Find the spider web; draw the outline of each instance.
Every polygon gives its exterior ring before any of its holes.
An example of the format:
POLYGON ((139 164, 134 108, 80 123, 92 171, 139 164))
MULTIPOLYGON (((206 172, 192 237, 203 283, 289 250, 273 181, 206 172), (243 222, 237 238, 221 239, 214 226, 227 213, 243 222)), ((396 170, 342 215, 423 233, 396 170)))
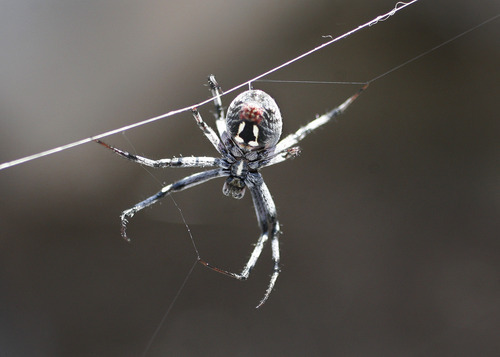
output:
MULTIPOLYGON (((378 28, 389 27, 384 39, 371 30, 358 33, 371 38, 360 46, 355 35, 276 72, 275 80, 298 80, 303 84, 269 83, 254 84, 276 95, 282 110, 288 111, 286 132, 293 131, 315 115, 337 104, 357 87, 302 83, 301 79, 326 82, 377 79, 377 85, 372 87, 337 125, 329 126, 303 143, 304 155, 287 166, 263 171, 284 221, 282 276, 263 313, 256 315, 252 308, 267 284, 269 261, 265 255, 259 260, 257 275, 244 284, 193 267, 188 243, 181 250, 174 243, 187 233, 181 217, 177 227, 139 219, 131 226, 134 244, 119 246, 117 215, 123 208, 155 191, 158 185, 136 168, 125 171, 130 165, 89 145, 2 171, 2 269, 2 332, 0 354, 78 355, 136 355, 141 352, 161 319, 159 311, 168 307, 168 323, 159 327, 159 336, 144 354, 222 355, 237 351, 263 355, 267 353, 314 354, 399 355, 437 350, 451 352, 477 351, 479 339, 483 348, 493 348, 492 327, 497 310, 492 310, 495 293, 492 234, 493 194, 488 194, 494 186, 489 139, 496 131, 483 118, 494 118, 488 98, 495 92, 495 73, 482 77, 478 56, 497 58, 484 45, 492 42, 491 26, 484 26, 477 34, 459 40, 469 47, 452 46, 445 49, 446 56, 431 56, 411 65, 388 77, 374 76, 418 56, 487 18, 494 11, 468 12, 466 17, 455 12, 455 3, 441 6, 451 18, 422 16, 423 1, 378 28), (395 34, 411 37, 407 29, 418 29, 423 45, 419 47, 410 41, 396 41, 399 50, 375 47, 395 34), (482 124, 478 127, 451 113, 472 113, 464 98, 475 91, 473 121, 482 124), (460 137, 468 124, 471 137, 479 127, 484 134, 482 142, 460 137), (58 203, 68 212, 80 208, 72 219, 66 212, 48 213, 58 203), (424 156, 431 165, 402 162, 424 156), (407 19, 414 10, 426 23, 407 19), (405 78, 395 89, 388 84, 397 77, 405 78), (393 60, 379 66, 371 56, 393 60), (89 200, 66 200, 82 192, 89 200), (450 75, 466 67, 458 82, 450 75), (315 198, 335 197, 327 205, 315 198), (423 146, 414 143, 423 137, 430 138, 423 146), (174 274, 147 275, 156 270, 174 274), (434 37, 429 23, 440 29, 434 37), (436 90, 432 92, 423 82, 431 82, 436 90), (87 181, 84 186, 75 176, 82 175, 87 181), (400 156, 384 155, 393 151, 403 152, 400 156), (472 235, 477 245, 468 243, 467 236, 472 235), (457 141, 470 152, 463 154, 457 141), (466 336, 449 326, 459 326, 466 336), (113 199, 103 194, 113 190, 113 199), (417 110, 414 102, 428 110, 417 110), (473 59, 464 66, 462 58, 473 59), (342 55, 354 64, 342 62, 342 55), (474 170, 478 176, 464 175, 474 170)), ((237 270, 258 234, 253 216, 240 218, 249 222, 227 224, 228 233, 217 241, 218 228, 208 223, 223 213, 207 204, 221 200, 220 187, 216 184, 176 198, 198 243, 213 246, 231 258, 227 264, 237 270), (242 236, 249 236, 233 258, 223 245, 236 245, 242 236)), ((141 127, 128 134, 141 153, 159 157, 179 153, 205 153, 208 146, 187 114, 185 131, 180 123, 152 123, 160 139, 141 127), (162 150, 153 150, 154 141, 161 141, 162 150), (178 133, 179 138, 167 136, 167 131, 178 133)), ((207 89, 199 85, 209 68, 226 89, 255 75, 227 71, 207 54, 196 82, 175 81, 191 105, 194 98, 206 98, 207 89), (201 87, 195 94, 184 91, 201 87)), ((344 33, 360 21, 392 8, 388 6, 380 12, 372 9, 356 19, 344 20, 338 12, 328 15, 337 23, 320 22, 314 39, 293 42, 304 52, 316 40, 322 45, 330 39, 318 37, 340 27, 344 33)), ((28 154, 32 139, 21 140, 9 130, 0 130, 17 139, 2 139, 5 149, 17 148, 16 157, 28 154)), ((97 129, 92 106, 87 104, 90 133, 78 129, 90 138, 97 129)), ((120 103, 125 95, 114 103, 118 119, 110 127, 125 121, 120 103)), ((150 214, 160 216, 172 205, 175 214, 175 206, 165 201, 162 207, 155 207, 150 214)), ((39 135, 64 128, 41 122, 39 135)), ((186 172, 162 173, 160 181, 170 182, 186 172)), ((276 63, 264 56, 256 65, 260 70, 276 63)), ((152 115, 130 113, 130 117, 148 118, 161 110, 151 105, 152 115)), ((233 211, 222 220, 240 219, 233 211)), ((266 33, 277 47, 277 34, 266 33)), ((65 117, 69 107, 58 102, 65 117)), ((208 106, 203 117, 211 123, 208 106)), ((2 109, 10 114, 11 102, 2 109)))

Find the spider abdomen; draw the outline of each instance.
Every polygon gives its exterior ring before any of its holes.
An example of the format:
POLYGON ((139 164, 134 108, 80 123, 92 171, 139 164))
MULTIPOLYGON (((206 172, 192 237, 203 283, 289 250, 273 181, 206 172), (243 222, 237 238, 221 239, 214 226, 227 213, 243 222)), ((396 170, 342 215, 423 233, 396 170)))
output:
POLYGON ((248 90, 237 96, 230 105, 227 112, 226 121, 227 130, 230 135, 238 146, 246 151, 268 148, 275 145, 278 141, 281 135, 282 129, 282 119, 280 111, 274 99, 266 93, 260 90, 248 90))

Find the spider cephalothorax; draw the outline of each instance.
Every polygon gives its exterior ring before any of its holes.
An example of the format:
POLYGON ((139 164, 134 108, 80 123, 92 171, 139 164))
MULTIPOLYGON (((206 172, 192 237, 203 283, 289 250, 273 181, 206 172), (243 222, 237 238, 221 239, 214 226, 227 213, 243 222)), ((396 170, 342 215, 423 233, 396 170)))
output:
POLYGON ((366 85, 336 108, 317 118, 295 132, 278 142, 282 129, 282 120, 279 108, 269 95, 259 90, 247 90, 236 97, 228 108, 226 120, 221 101, 221 92, 213 74, 209 78, 210 89, 214 98, 216 123, 219 135, 205 123, 196 108, 192 109, 193 115, 199 127, 219 153, 221 157, 188 157, 154 160, 129 153, 111 146, 101 141, 95 140, 100 144, 129 160, 155 168, 168 167, 214 167, 212 169, 193 174, 164 187, 154 195, 126 210, 121 213, 122 235, 127 241, 126 228, 129 219, 140 210, 153 204, 168 194, 186 189, 218 177, 227 177, 222 190, 224 194, 238 199, 243 197, 247 187, 252 197, 261 234, 248 261, 240 273, 233 273, 216 267, 198 258, 202 264, 216 271, 241 280, 246 280, 258 259, 267 240, 271 239, 273 266, 273 273, 264 296, 257 307, 261 306, 268 299, 280 272, 279 265, 280 259, 279 240, 280 226, 278 222, 276 210, 272 197, 260 173, 260 169, 282 162, 299 154, 299 148, 294 146, 313 130, 325 124, 335 117, 343 113, 347 108, 367 86, 366 85))

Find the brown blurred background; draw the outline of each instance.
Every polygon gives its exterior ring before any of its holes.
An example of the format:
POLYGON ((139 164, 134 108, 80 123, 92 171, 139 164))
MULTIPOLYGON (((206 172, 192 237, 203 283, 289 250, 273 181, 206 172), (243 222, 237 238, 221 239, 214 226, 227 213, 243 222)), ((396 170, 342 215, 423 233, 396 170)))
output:
MULTIPOLYGON (((497 356, 500 350, 500 268, 499 263, 500 159, 498 109, 499 19, 374 82, 337 124, 332 124, 304 139, 300 158, 262 171, 277 205, 282 227, 282 273, 268 302, 259 310, 253 309, 266 289, 272 265, 268 246, 248 282, 238 282, 197 265, 152 345, 148 356, 497 356)), ((208 98, 205 77, 214 72, 223 88, 230 88, 324 42, 323 35, 337 36, 393 8, 396 0, 307 1, 303 0, 277 1, 115 1, 3 0, 0 5, 0 162, 12 160, 167 112, 208 98)), ((195 253, 179 213, 170 198, 135 216, 129 227, 130 245, 120 238, 118 213, 192 170, 148 170, 121 159, 94 143, 0 171, 0 356, 139 356, 195 261, 195 253)), ((288 80, 367 81, 500 12, 498 1, 421 1, 388 20, 354 35, 268 77, 288 80)), ((222 179, 174 195, 204 259, 236 272, 243 266, 259 233, 250 197, 238 202, 221 195, 222 179)), ((105 139, 116 146, 154 158, 188 155, 216 155, 188 112, 105 139)), ((289 133, 350 96, 359 86, 255 83, 275 97, 284 115, 284 133, 289 133)), ((213 123, 209 105, 201 108, 204 118, 213 123)), ((223 98, 227 106, 235 93, 223 98)))

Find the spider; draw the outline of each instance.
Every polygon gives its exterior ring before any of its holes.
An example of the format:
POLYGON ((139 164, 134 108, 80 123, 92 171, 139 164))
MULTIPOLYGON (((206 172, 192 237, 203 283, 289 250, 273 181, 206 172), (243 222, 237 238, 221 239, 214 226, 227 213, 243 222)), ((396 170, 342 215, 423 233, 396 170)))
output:
POLYGON ((234 273, 214 266, 199 258, 199 262, 210 269, 240 280, 246 280, 261 254, 265 243, 270 239, 274 266, 270 281, 264 295, 257 307, 265 303, 273 289, 280 272, 280 256, 279 241, 280 227, 275 206, 270 192, 259 170, 265 167, 277 164, 299 155, 300 149, 295 145, 313 130, 325 124, 343 113, 346 109, 368 85, 366 85, 336 108, 318 117, 280 141, 282 129, 282 119, 279 107, 271 96, 260 90, 249 89, 240 94, 232 101, 225 115, 221 100, 221 89, 213 74, 208 79, 209 87, 214 100, 216 125, 219 135, 204 122, 196 107, 192 107, 192 113, 199 127, 222 157, 185 157, 154 160, 118 149, 99 140, 95 141, 119 155, 131 161, 154 168, 175 167, 216 167, 209 170, 193 174, 171 184, 165 186, 157 193, 121 213, 121 236, 129 241, 126 231, 128 221, 139 211, 152 205, 168 194, 190 188, 215 178, 226 177, 222 190, 223 194, 239 200, 243 197, 247 187, 252 197, 261 234, 246 264, 240 273, 234 273))

